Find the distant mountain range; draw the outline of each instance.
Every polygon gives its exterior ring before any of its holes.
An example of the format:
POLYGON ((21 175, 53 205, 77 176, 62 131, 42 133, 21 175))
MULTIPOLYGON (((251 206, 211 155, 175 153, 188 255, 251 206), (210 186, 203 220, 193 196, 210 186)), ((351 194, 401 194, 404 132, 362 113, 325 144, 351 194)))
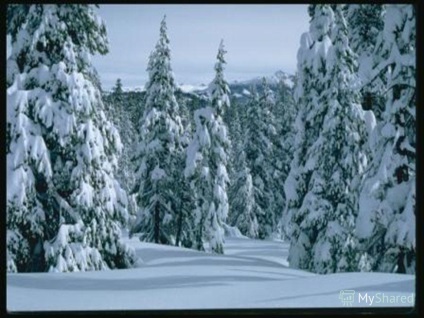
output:
MULTIPOLYGON (((235 81, 229 82, 229 86, 231 91, 232 96, 236 98, 245 99, 249 97, 251 93, 252 88, 257 90, 258 92, 262 92, 262 81, 263 77, 257 77, 247 80, 239 81, 235 81)), ((286 88, 291 90, 293 88, 295 79, 294 75, 285 72, 280 70, 271 75, 265 77, 271 90, 275 91, 281 82, 286 88)), ((193 93, 202 97, 207 97, 210 93, 210 85, 200 84, 201 85, 181 84, 177 84, 178 88, 184 93, 193 93)), ((144 86, 139 86, 137 87, 125 87, 122 89, 126 92, 142 92, 145 90, 144 86)), ((105 93, 111 92, 111 90, 107 92, 105 93)))
MULTIPOLYGON (((282 82, 287 86, 291 88, 293 87, 294 83, 294 75, 289 74, 284 72, 284 71, 279 70, 272 75, 271 76, 267 76, 265 77, 267 81, 270 86, 278 85, 281 81, 282 82)), ((264 77, 256 77, 254 78, 249 80, 241 81, 235 81, 230 85, 244 85, 242 86, 249 85, 253 85, 260 86, 262 82, 263 78, 264 77)))
MULTIPOLYGON (((231 95, 241 101, 246 101, 251 94, 251 90, 255 90, 259 93, 263 92, 262 91, 262 82, 264 77, 256 77, 248 80, 238 81, 233 81, 229 83, 229 87, 231 92, 231 95)), ((270 76, 265 76, 269 87, 273 92, 277 91, 279 85, 283 85, 289 91, 293 89, 295 79, 294 75, 289 74, 282 71, 278 71, 270 76)), ((192 92, 205 97, 211 93, 211 86, 203 86, 202 89, 193 90, 192 92)))

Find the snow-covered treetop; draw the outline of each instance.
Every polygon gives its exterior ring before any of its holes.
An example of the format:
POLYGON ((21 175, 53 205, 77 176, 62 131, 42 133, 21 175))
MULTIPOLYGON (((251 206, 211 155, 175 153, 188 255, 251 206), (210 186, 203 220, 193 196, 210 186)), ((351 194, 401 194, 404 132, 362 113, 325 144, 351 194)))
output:
MULTIPOLYGON (((387 58, 391 64, 394 61, 402 61, 402 64, 407 67, 415 64, 415 41, 416 37, 415 24, 415 15, 413 5, 386 5, 386 16, 384 25, 383 36, 378 42, 377 46, 382 45, 376 49, 381 49, 382 56, 387 58), (403 55, 403 59, 399 57, 403 55), (409 53, 409 58, 406 57, 409 53)), ((393 70, 393 73, 397 73, 402 66, 399 64, 399 70, 393 70)))
MULTIPOLYGON (((376 43, 374 53, 374 68, 372 73, 369 77, 369 82, 373 81, 390 66, 395 66, 391 71, 391 77, 394 78, 400 73, 402 69, 407 68, 415 67, 415 38, 416 40, 415 14, 413 5, 385 5, 386 12, 385 13, 384 28, 376 43)), ((415 76, 410 76, 410 81, 415 81, 415 76)))
POLYGON ((81 5, 13 5, 8 7, 7 17, 8 21, 7 33, 12 37, 12 51, 7 63, 7 82, 8 86, 12 85, 17 74, 26 73, 38 66, 51 67, 56 64, 65 63, 68 72, 78 71, 88 76, 95 83, 99 77, 90 62, 91 55, 97 53, 104 54, 108 53, 108 43, 105 26, 102 20, 95 14, 93 6, 81 5), (84 26, 90 24, 90 29, 84 26), (78 15, 78 19, 73 18, 78 15))
POLYGON ((16 42, 16 37, 19 29, 25 22, 26 16, 28 13, 30 6, 31 5, 9 4, 7 7, 7 18, 6 16, 7 22, 7 34, 11 36, 12 40, 12 42, 16 42))
POLYGON ((163 44, 169 45, 169 39, 167 35, 166 15, 165 14, 161 22, 160 29, 160 39, 159 41, 163 44))
POLYGON ((223 40, 221 40, 218 51, 217 57, 217 61, 214 67, 216 74, 214 79, 211 84, 212 92, 212 105, 216 110, 218 115, 222 115, 226 108, 230 108, 230 98, 229 100, 230 90, 228 84, 224 78, 224 65, 226 62, 224 56, 227 51, 225 50, 223 40))
POLYGON ((359 80, 356 75, 357 67, 356 55, 350 48, 347 34, 348 32, 347 24, 343 14, 341 6, 336 6, 335 11, 335 23, 332 34, 332 41, 333 45, 329 50, 327 58, 327 76, 330 77, 336 76, 337 80, 336 82, 338 87, 337 91, 343 95, 346 90, 351 90, 355 87, 359 87, 359 80))
POLYGON ((167 34, 166 15, 161 22, 160 31, 160 36, 154 51, 150 53, 147 71, 149 72, 149 80, 146 85, 146 105, 149 105, 148 109, 154 107, 159 110, 167 110, 175 114, 177 113, 178 108, 178 104, 175 98, 174 93, 176 89, 176 86, 171 66, 171 57, 169 44, 170 42, 167 34))
POLYGON ((90 56, 96 53, 105 54, 109 51, 105 23, 95 14, 93 5, 37 5, 27 6, 8 6, 8 27, 7 32, 12 36, 12 51, 8 66, 8 83, 14 82, 12 78, 16 73, 25 73, 36 65, 44 64, 49 67, 60 62, 64 61, 69 69, 79 71, 92 73, 92 70, 85 69, 90 66, 90 56), (23 15, 23 11, 28 13, 23 15), (90 24, 90 28, 85 27, 90 24))
MULTIPOLYGON (((383 30, 384 40, 386 44, 397 43, 401 54, 408 53, 411 49, 413 50, 415 46, 415 22, 414 6, 410 5, 386 5, 386 17, 383 30)), ((387 47, 390 53, 390 47, 387 47)))
POLYGON ((113 87, 113 92, 116 94, 122 94, 123 92, 123 88, 122 81, 119 77, 116 82, 114 89, 113 87))
POLYGON ((275 97, 273 92, 269 87, 268 81, 266 77, 263 77, 262 80, 263 94, 263 98, 266 103, 273 104, 275 103, 275 97))
POLYGON ((224 56, 227 52, 224 47, 223 39, 221 39, 217 55, 217 59, 218 61, 215 65, 215 71, 218 73, 223 75, 223 71, 224 69, 223 65, 227 63, 226 62, 224 56))
POLYGON ((350 46, 354 52, 360 55, 364 53, 371 54, 374 48, 378 35, 383 28, 384 21, 383 17, 384 9, 383 11, 384 6, 380 4, 349 4, 346 8, 346 16, 349 26, 348 33, 349 31, 350 46))
MULTIPOLYGON (((397 151, 401 154, 406 154, 409 160, 415 161, 415 148, 416 140, 415 135, 416 107, 416 83, 415 79, 416 71, 416 55, 415 51, 416 39, 416 28, 414 7, 411 5, 387 5, 385 22, 383 34, 383 42, 381 46, 381 54, 387 54, 389 63, 388 90, 390 90, 391 97, 386 104, 385 113, 384 115, 388 124, 383 131, 386 137, 393 136, 396 140, 397 151)), ((379 66, 376 70, 383 69, 382 66, 387 65, 383 58, 380 62, 379 66)))
POLYGON ((311 11, 313 7, 312 19, 310 25, 310 33, 314 41, 322 41, 324 37, 331 34, 331 30, 334 23, 334 13, 330 6, 331 5, 318 5, 312 5, 311 11))
POLYGON ((332 9, 329 5, 310 5, 309 12, 312 17, 310 24, 310 31, 302 34, 300 42, 300 47, 297 54, 297 61, 298 77, 294 93, 294 97, 297 102, 310 96, 314 95, 318 96, 323 88, 323 81, 326 70, 327 56, 330 47, 332 46, 331 37, 334 27, 334 13, 332 9))

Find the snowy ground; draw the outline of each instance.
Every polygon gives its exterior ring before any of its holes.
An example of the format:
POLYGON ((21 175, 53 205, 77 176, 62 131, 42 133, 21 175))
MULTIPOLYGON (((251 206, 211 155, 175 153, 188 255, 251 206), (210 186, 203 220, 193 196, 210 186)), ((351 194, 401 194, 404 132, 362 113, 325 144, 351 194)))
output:
POLYGON ((7 311, 68 310, 187 309, 244 308, 331 307, 343 307, 339 296, 340 290, 355 290, 353 307, 412 306, 410 302, 415 289, 415 276, 379 273, 355 273, 324 275, 317 275, 302 271, 287 268, 288 245, 282 242, 272 241, 258 241, 240 238, 226 238, 226 255, 218 256, 186 249, 140 242, 135 238, 127 240, 144 260, 136 269, 109 271, 70 273, 7 274, 7 311), (365 294, 369 297, 373 297, 373 303, 365 302, 365 294))

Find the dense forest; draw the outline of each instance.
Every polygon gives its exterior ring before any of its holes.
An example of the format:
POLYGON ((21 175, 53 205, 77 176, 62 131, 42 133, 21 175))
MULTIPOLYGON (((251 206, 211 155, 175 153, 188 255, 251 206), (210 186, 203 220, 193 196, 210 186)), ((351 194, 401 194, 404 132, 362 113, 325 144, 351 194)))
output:
POLYGON ((158 40, 150 55, 147 69, 148 79, 143 91, 124 91, 125 78, 118 79, 112 91, 103 91, 100 78, 91 61, 92 54, 108 54, 109 45, 104 22, 97 16, 95 5, 7 5, 7 33, 12 39, 12 50, 7 62, 7 272, 82 271, 133 267, 136 261, 135 252, 121 241, 123 228, 147 242, 179 246, 225 255, 225 233, 236 229, 249 238, 262 240, 276 238, 290 242, 289 266, 319 273, 371 271, 415 273, 416 93, 416 26, 414 6, 365 4, 336 5, 318 4, 308 6, 311 27, 300 39, 296 74, 258 79, 243 83, 230 83, 225 79, 226 56, 225 42, 217 43, 216 61, 210 61, 215 74, 206 89, 185 92, 176 85, 172 68, 171 46, 165 16, 160 23, 158 40))

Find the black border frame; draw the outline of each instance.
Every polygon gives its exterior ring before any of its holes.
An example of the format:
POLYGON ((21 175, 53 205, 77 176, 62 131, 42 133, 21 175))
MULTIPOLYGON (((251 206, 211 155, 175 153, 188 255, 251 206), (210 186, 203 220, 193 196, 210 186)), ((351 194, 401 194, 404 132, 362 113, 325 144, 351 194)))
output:
MULTIPOLYGON (((329 1, 300 0, 290 1, 251 1, 240 3, 234 0, 226 3, 215 1, 187 1, 175 2, 163 0, 153 1, 132 1, 126 0, 121 2, 106 0, 89 2, 85 1, 69 1, 65 3, 124 4, 218 4, 223 5, 228 4, 258 4, 262 5, 271 4, 305 4, 316 3, 347 4, 366 3, 389 4, 411 4, 415 6, 416 14, 417 31, 416 46, 417 50, 416 59, 417 78, 416 103, 417 121, 416 125, 417 139, 417 155, 416 166, 417 170, 416 189, 416 283, 415 306, 411 307, 357 308, 322 308, 240 309, 164 310, 131 310, 123 311, 119 310, 89 311, 46 311, 24 312, 8 312, 6 306, 7 283, 6 264, 6 223, 5 219, 6 209, 6 155, 4 151, 2 158, 4 160, 1 178, 2 182, 4 211, 3 217, 1 217, 2 235, 0 250, 2 255, 0 266, 3 275, 2 298, 2 317, 43 316, 71 315, 86 316, 98 315, 113 317, 131 316, 144 317, 179 317, 183 316, 188 317, 235 316, 268 316, 272 317, 293 316, 320 316, 324 317, 338 315, 342 316, 358 314, 397 317, 411 316, 420 317, 424 316, 423 306, 422 302, 424 298, 422 285, 424 281, 423 272, 424 267, 423 256, 423 234, 424 230, 423 209, 423 169, 421 165, 424 161, 422 148, 424 144, 423 129, 417 122, 424 123, 424 112, 421 108, 424 104, 423 87, 423 76, 424 72, 422 60, 424 56, 422 45, 424 39, 422 35, 424 30, 423 22, 424 8, 424 1, 420 0, 397 1, 389 0, 383 1, 379 0, 329 1)), ((28 3, 22 0, 0 3, 2 23, 1 43, 3 47, 1 51, 3 88, 0 93, 4 104, 0 109, 1 130, 3 143, 3 149, 6 149, 6 34, 6 6, 12 3, 28 3)), ((56 3, 60 1, 47 1, 44 3, 56 3)), ((40 3, 45 1, 36 1, 33 3, 40 3)))

